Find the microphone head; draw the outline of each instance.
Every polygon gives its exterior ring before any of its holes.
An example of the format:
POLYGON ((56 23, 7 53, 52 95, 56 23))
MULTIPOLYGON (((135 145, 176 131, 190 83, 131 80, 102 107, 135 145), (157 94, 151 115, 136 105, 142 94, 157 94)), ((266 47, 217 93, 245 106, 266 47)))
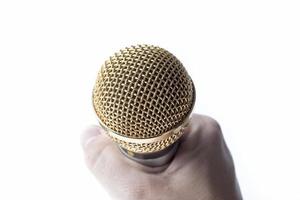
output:
POLYGON ((107 133, 120 147, 134 153, 151 153, 160 151, 165 149, 177 141, 180 137, 187 122, 195 101, 195 91, 193 83, 190 77, 180 61, 172 54, 166 50, 157 46, 147 45, 138 45, 123 49, 111 56, 102 66, 98 74, 96 82, 93 91, 93 105, 100 124, 106 129, 107 133))

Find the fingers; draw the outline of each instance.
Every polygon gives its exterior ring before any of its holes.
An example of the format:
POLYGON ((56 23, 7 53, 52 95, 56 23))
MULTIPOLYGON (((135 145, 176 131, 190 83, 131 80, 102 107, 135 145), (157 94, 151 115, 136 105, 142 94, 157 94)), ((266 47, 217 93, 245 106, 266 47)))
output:
MULTIPOLYGON (((187 192, 193 196, 199 196, 199 191, 206 192, 209 194, 217 194, 222 197, 227 197, 224 199, 234 199, 232 195, 236 189, 236 185, 233 164, 231 157, 224 140, 221 129, 217 122, 211 118, 206 116, 194 114, 191 118, 189 125, 184 130, 184 134, 182 138, 177 152, 172 162, 166 169, 155 171, 156 169, 142 165, 129 159, 122 154, 117 146, 107 135, 104 130, 97 126, 92 126, 85 130, 81 140, 86 157, 87 163, 93 174, 109 193, 119 199, 144 199, 139 197, 148 194, 165 193, 166 185, 169 192, 173 187, 175 196, 187 192)), ((159 198, 150 198, 154 200, 159 198)))
MULTIPOLYGON (((205 150, 209 148, 218 146, 218 142, 220 143, 223 139, 220 127, 216 121, 209 117, 197 114, 193 114, 191 118, 190 122, 188 126, 184 131, 184 135, 181 139, 181 143, 176 156, 174 160, 183 164, 188 159, 192 159, 192 157, 197 156, 198 157, 204 154, 205 150), (182 161, 183 158, 185 161, 182 161)), ((163 166, 160 168, 151 168, 140 164, 130 160, 123 155, 121 153, 117 147, 105 133, 105 130, 98 126, 91 126, 85 130, 81 138, 81 142, 86 156, 86 160, 88 167, 92 169, 96 164, 97 161, 103 164, 102 160, 109 161, 111 167, 111 163, 128 167, 136 169, 145 172, 159 172, 164 170, 167 166, 163 166)))
POLYGON ((214 144, 223 140, 223 137, 222 132, 220 126, 217 121, 210 117, 202 115, 197 114, 193 114, 190 121, 188 128, 185 130, 185 134, 186 140, 185 145, 189 146, 194 149, 196 145, 199 148, 206 148, 214 144))
MULTIPOLYGON (((201 180, 202 186, 199 188, 205 188, 204 190, 211 191, 208 193, 223 197, 220 199, 237 199, 241 196, 235 174, 234 166, 232 158, 225 141, 220 126, 215 119, 205 116, 194 114, 191 118, 189 125, 185 131, 181 145, 177 154, 171 166, 172 172, 176 172, 181 171, 186 172, 184 176, 189 176, 189 172, 193 172, 192 177, 196 177, 198 173, 201 180)), ((181 173, 173 173, 177 175, 181 173)))
MULTIPOLYGON (((107 136, 102 128, 98 126, 92 126, 85 130, 81 140, 86 157, 87 166, 92 169, 100 165, 102 169, 105 169, 107 164, 112 169, 116 166, 121 166, 122 169, 126 169, 137 170, 143 172, 155 173, 163 171, 170 166, 162 166, 157 168, 153 168, 142 165, 126 158, 119 150, 116 144, 107 136)), ((187 162, 194 159, 195 157, 200 158, 201 156, 205 156, 206 152, 210 149, 216 149, 221 146, 223 139, 222 133, 219 124, 213 119, 204 115, 193 114, 191 118, 188 126, 184 131, 184 135, 181 139, 181 143, 177 153, 172 163, 175 163, 176 168, 179 168, 187 162)))
POLYGON ((218 148, 223 142, 223 138, 220 126, 218 124, 215 120, 207 116, 197 114, 193 114, 188 125, 184 130, 184 133, 181 139, 180 146, 176 155, 170 167, 172 171, 175 165, 176 169, 177 170, 185 165, 185 163, 194 162, 205 159, 207 155, 211 149, 218 148))
POLYGON ((217 122, 213 119, 207 116, 197 114, 193 114, 188 125, 189 126, 184 129, 184 134, 182 138, 181 145, 181 150, 184 151, 189 151, 207 148, 210 144, 222 139, 222 134, 221 129, 217 122))
MULTIPOLYGON (((182 157, 194 160, 197 160, 201 162, 218 163, 226 163, 226 166, 233 168, 233 163, 231 155, 223 136, 222 131, 218 122, 210 117, 196 114, 194 114, 191 119, 188 129, 186 129, 185 138, 182 143, 182 147, 178 157, 182 156, 182 157)), ((216 165, 217 168, 223 165, 216 165)), ((233 171, 232 169, 229 170, 233 171)))

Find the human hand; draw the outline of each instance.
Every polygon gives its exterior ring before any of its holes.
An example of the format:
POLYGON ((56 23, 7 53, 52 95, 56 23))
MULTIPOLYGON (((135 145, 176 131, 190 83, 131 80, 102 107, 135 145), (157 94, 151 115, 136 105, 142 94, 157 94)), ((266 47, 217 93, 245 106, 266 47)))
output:
POLYGON ((82 143, 86 159, 87 166, 111 196, 113 199, 122 200, 238 200, 242 199, 235 173, 233 161, 230 153, 226 145, 220 128, 217 122, 209 117, 193 114, 188 127, 184 129, 184 133, 180 145, 174 158, 170 164, 159 167, 148 167, 135 162, 125 157, 114 143, 104 134, 104 130, 97 126, 91 127, 84 132, 82 139, 82 143))

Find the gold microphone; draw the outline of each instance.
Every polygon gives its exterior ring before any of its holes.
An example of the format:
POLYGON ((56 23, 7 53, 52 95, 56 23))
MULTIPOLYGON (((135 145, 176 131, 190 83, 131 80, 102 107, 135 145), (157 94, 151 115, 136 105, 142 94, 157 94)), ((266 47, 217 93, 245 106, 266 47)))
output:
POLYGON ((171 161, 175 154, 180 142, 180 138, 183 134, 183 129, 187 124, 195 102, 195 89, 191 78, 182 64, 173 54, 162 48, 150 45, 136 45, 121 50, 109 58, 102 66, 98 74, 96 82, 93 91, 93 106, 100 124, 106 131, 106 132, 120 148, 121 152, 129 158, 142 164, 150 166, 160 166, 166 164, 171 161))

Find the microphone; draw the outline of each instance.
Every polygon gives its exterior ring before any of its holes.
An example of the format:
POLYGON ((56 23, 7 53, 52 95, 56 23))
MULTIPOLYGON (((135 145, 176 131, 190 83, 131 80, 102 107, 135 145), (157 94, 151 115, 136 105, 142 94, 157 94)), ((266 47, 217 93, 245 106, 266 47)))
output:
POLYGON ((136 45, 121 50, 110 57, 102 66, 97 77, 92 96, 93 106, 100 125, 105 129, 108 135, 119 147, 122 153, 127 157, 137 162, 148 166, 155 167, 164 165, 170 162, 175 154, 180 142, 184 127, 187 126, 195 101, 195 90, 193 82, 191 78, 182 64, 175 56, 166 50, 157 46, 149 45, 136 45))

